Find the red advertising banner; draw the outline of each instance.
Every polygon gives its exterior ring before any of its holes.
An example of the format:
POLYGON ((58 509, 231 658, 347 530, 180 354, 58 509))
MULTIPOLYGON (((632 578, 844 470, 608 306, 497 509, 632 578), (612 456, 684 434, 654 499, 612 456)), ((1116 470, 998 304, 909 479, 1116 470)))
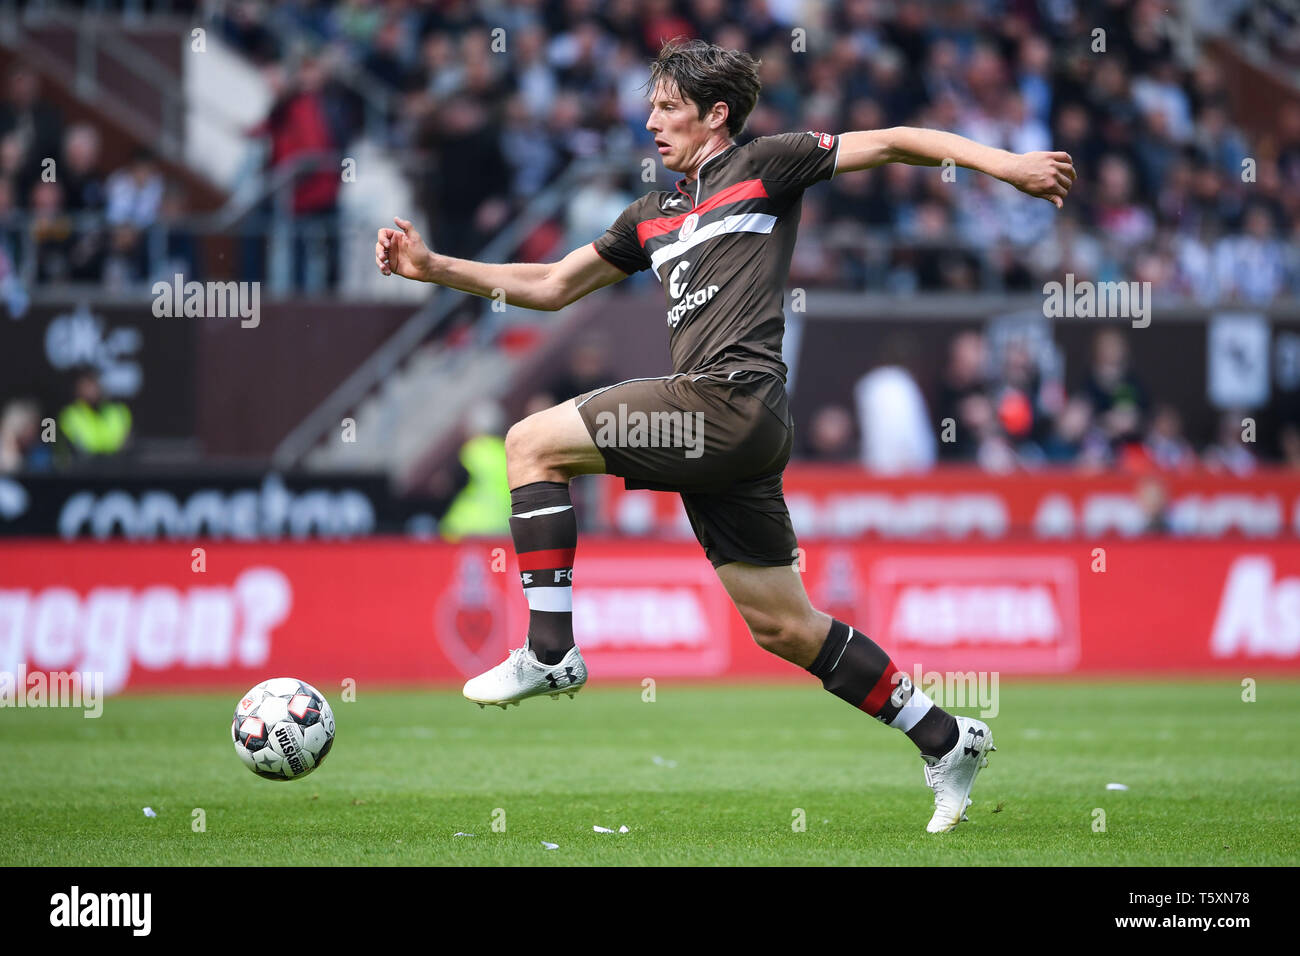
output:
MULTIPOLYGON (((190 544, 23 543, 0 548, 0 676, 39 671, 101 672, 106 691, 187 686, 242 687, 272 676, 297 676, 323 687, 351 678, 361 683, 458 683, 501 660, 526 634, 527 613, 508 543, 426 544, 397 541, 207 545, 204 572, 193 571, 190 544)), ((816 605, 871 635, 905 670, 996 671, 1006 674, 1221 674, 1237 678, 1265 672, 1300 672, 1300 543, 1174 542, 1148 539, 1100 545, 1065 543, 809 545, 803 558, 804 582, 816 605)), ((697 545, 584 540, 575 566, 574 627, 594 678, 812 678, 755 645, 697 545)))
MULTIPOLYGON (((1245 478, 1206 472, 1127 474, 1121 471, 1092 474, 1058 470, 997 475, 972 468, 950 467, 919 475, 879 476, 855 466, 793 464, 784 473, 784 493, 800 540, 877 538, 883 540, 999 540, 1024 536, 1050 540, 1111 535, 1131 537, 1145 533, 1155 521, 1175 537, 1296 538, 1300 533, 1300 471, 1270 467, 1245 478)), ((601 517, 613 533, 693 538, 678 496, 649 491, 626 491, 618 479, 604 478, 601 490, 601 517)))

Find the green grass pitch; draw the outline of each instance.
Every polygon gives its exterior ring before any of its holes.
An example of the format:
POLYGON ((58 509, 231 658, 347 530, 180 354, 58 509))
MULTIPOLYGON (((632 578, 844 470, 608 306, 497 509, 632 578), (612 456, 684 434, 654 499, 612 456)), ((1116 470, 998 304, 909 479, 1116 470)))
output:
POLYGON ((335 748, 321 768, 302 780, 280 783, 258 779, 237 761, 228 733, 239 688, 222 695, 134 695, 108 700, 99 720, 66 710, 1 709, 0 865, 301 865, 306 857, 316 864, 881 865, 1296 865, 1300 860, 1299 680, 1259 679, 1256 702, 1243 703, 1238 682, 1001 682, 1000 714, 990 721, 998 749, 977 782, 969 822, 942 836, 923 832, 933 805, 911 742, 822 692, 817 684, 766 686, 659 683, 654 703, 635 685, 592 686, 573 699, 534 699, 508 711, 469 705, 456 691, 400 692, 360 689, 352 704, 326 686, 339 725, 335 748), (206 830, 193 829, 195 808, 202 808, 206 830), (627 833, 593 833, 593 825, 631 830, 627 833), (1105 832, 1094 832, 1098 808, 1105 813, 1105 832), (793 826, 801 809, 807 829, 793 826))

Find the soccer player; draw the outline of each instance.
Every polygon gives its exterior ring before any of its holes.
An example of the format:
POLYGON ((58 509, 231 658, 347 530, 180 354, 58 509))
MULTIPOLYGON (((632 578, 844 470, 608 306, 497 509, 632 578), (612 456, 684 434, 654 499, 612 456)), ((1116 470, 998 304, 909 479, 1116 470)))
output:
POLYGON ((1064 152, 1013 154, 949 133, 908 127, 832 134, 800 131, 735 143, 759 95, 758 63, 746 54, 698 41, 666 43, 651 68, 648 129, 666 168, 684 175, 671 190, 652 191, 628 206, 603 236, 552 264, 488 264, 432 253, 408 220, 378 231, 376 262, 382 273, 425 281, 529 308, 552 311, 641 270, 651 269, 664 287, 673 375, 626 381, 581 395, 515 423, 506 439, 512 510, 510 525, 531 617, 524 646, 463 687, 468 700, 503 707, 537 695, 576 694, 588 672, 572 634, 572 573, 577 537, 568 484, 575 475, 601 473, 623 477, 627 486, 678 492, 705 554, 759 646, 813 673, 832 694, 907 735, 919 749, 935 806, 927 831, 949 831, 964 818, 974 780, 993 746, 990 728, 980 720, 950 715, 932 702, 870 637, 814 608, 793 565, 797 543, 782 491, 782 474, 791 453, 792 431, 782 358, 783 298, 805 189, 823 180, 892 162, 936 166, 946 161, 996 177, 1060 207, 1076 175, 1064 152), (614 427, 620 416, 663 424, 665 441, 634 441, 614 427))

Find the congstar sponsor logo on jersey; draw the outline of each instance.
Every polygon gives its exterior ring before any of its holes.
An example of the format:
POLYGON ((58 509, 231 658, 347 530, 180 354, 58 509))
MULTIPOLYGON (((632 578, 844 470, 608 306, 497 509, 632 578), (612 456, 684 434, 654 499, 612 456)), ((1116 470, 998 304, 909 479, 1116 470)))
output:
POLYGON ((674 306, 667 311, 667 324, 675 329, 686 314, 710 301, 717 293, 720 287, 715 284, 692 292, 687 289, 687 279, 691 265, 690 261, 681 261, 673 269, 669 276, 668 289, 670 298, 677 300, 674 306))

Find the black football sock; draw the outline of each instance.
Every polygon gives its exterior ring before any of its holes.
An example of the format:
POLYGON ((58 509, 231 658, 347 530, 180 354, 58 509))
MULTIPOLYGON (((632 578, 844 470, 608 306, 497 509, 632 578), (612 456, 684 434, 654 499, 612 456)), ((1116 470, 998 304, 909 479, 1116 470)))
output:
POLYGON ((577 540, 577 527, 567 483, 535 482, 511 490, 512 513, 510 524, 522 582, 530 610, 528 636, 529 646, 539 661, 545 664, 558 664, 574 644, 572 628, 572 570, 577 540))
POLYGON ((841 621, 833 619, 826 639, 817 657, 807 670, 822 680, 825 689, 888 725, 902 731, 928 756, 941 756, 955 746, 959 736, 955 718, 938 707, 897 668, 884 650, 869 638, 841 621))

